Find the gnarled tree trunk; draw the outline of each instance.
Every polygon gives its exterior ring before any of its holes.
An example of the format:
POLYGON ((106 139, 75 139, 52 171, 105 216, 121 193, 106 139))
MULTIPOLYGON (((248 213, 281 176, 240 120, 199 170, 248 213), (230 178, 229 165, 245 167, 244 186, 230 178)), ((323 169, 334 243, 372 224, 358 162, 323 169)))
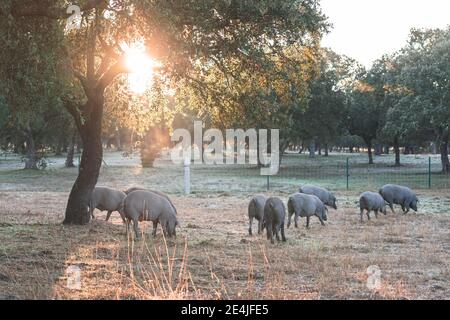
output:
POLYGON ((103 92, 88 100, 85 109, 91 109, 90 117, 79 128, 83 145, 83 149, 81 159, 78 176, 74 185, 70 193, 66 209, 64 224, 76 224, 81 225, 89 223, 90 217, 88 210, 89 197, 97 182, 102 162, 103 151, 102 148, 101 133, 103 109, 103 92))

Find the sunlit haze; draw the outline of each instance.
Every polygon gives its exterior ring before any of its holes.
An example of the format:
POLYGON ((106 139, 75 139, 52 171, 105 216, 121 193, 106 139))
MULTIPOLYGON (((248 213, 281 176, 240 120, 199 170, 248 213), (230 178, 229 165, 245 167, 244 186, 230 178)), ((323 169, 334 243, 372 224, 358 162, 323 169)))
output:
POLYGON ((324 37, 323 46, 329 47, 338 53, 347 55, 357 60, 365 66, 370 67, 372 63, 386 53, 391 53, 403 47, 407 41, 410 29, 414 27, 419 28, 442 28, 450 24, 450 0, 444 0, 326 0, 322 0, 321 4, 324 12, 334 26, 329 35, 324 37))
POLYGON ((132 72, 128 74, 128 83, 130 90, 134 92, 140 94, 145 92, 152 84, 154 74, 153 73, 155 67, 159 66, 159 63, 153 59, 150 58, 145 52, 145 46, 141 43, 138 42, 131 45, 127 45, 125 44, 121 45, 122 50, 124 50, 126 54, 126 65, 132 72))

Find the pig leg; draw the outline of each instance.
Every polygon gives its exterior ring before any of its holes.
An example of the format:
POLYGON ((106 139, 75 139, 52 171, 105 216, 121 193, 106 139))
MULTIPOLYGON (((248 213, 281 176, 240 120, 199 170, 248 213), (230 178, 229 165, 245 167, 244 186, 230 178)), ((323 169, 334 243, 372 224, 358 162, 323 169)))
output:
POLYGON ((131 221, 132 220, 128 219, 126 221, 126 232, 128 238, 128 236, 130 227, 131 221))
POLYGON ((322 226, 325 226, 325 224, 322 218, 320 216, 319 219, 322 226))
POLYGON ((298 224, 299 214, 296 213, 295 216, 294 220, 295 226, 295 228, 299 228, 298 224))
POLYGON ((395 215, 395 211, 394 208, 393 203, 390 202, 388 203, 390 208, 393 214, 394 213, 395 215))
POLYGON ((362 207, 360 210, 360 221, 362 224, 363 220, 364 210, 362 207))
POLYGON ((273 229, 273 233, 275 233, 276 238, 279 243, 280 241, 279 228, 278 226, 274 226, 273 229))
POLYGON ((273 236, 272 231, 273 233, 273 229, 271 224, 269 222, 267 225, 266 223, 267 239, 271 241, 272 245, 274 243, 273 236))
POLYGON ((262 218, 259 222, 258 220, 258 235, 261 235, 262 231, 262 220, 261 222, 262 218))
POLYGON ((107 213, 107 215, 105 221, 108 221, 112 213, 112 212, 110 209, 107 213))
POLYGON ((373 211, 375 212, 376 219, 378 219, 378 210, 373 211))
POLYGON ((249 220, 249 227, 248 231, 250 236, 252 236, 252 231, 253 217, 250 217, 249 220))
POLYGON ((306 228, 309 229, 310 229, 310 216, 307 216, 306 219, 307 219, 306 228))
POLYGON ((140 239, 141 235, 140 234, 138 223, 138 219, 134 219, 132 220, 133 222, 133 226, 136 237, 136 239, 140 239))
POLYGON ((295 212, 289 212, 288 223, 287 224, 287 228, 290 228, 292 216, 294 213, 295 212))
POLYGON ((126 223, 126 219, 123 213, 119 211, 119 213, 121 217, 124 224, 126 223))
POLYGON ((284 224, 282 224, 281 227, 281 233, 282 241, 285 242, 286 242, 285 232, 284 228, 284 224))
POLYGON ((156 237, 157 231, 158 221, 153 221, 153 229, 152 236, 155 237, 156 237))
MULTIPOLYGON (((164 237, 170 237, 169 232, 168 234, 167 222, 163 221, 161 221, 161 226, 163 231, 164 237)), ((157 221, 156 222, 157 224, 157 221)))
POLYGON ((370 216, 370 212, 368 209, 366 214, 369 221, 370 220, 371 220, 370 216))
POLYGON ((91 204, 90 205, 89 207, 90 215, 92 218, 93 219, 95 219, 95 217, 93 213, 95 209, 95 206, 91 204))

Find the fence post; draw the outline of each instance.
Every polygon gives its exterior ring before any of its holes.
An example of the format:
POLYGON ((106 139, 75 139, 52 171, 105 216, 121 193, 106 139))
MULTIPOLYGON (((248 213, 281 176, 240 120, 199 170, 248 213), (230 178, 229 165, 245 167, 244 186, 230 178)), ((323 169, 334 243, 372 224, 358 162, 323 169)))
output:
POLYGON ((271 190, 270 189, 270 175, 267 175, 267 191, 271 190))
POLYGON ((190 158, 186 158, 184 162, 184 190, 186 195, 189 195, 190 193, 190 158))
POLYGON ((349 158, 347 158, 346 161, 346 187, 348 191, 349 189, 349 158))
POLYGON ((431 189, 432 183, 431 161, 431 156, 429 157, 428 170, 428 188, 431 189))

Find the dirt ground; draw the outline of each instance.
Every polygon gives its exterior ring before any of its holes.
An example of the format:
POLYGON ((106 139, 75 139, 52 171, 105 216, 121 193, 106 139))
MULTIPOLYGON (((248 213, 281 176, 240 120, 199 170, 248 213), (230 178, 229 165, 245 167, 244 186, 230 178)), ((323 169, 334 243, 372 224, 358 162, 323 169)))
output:
MULTIPOLYGON (((0 163, 0 299, 257 299, 450 299, 450 193, 449 189, 416 190, 420 200, 419 213, 406 215, 396 213, 360 223, 357 211, 358 196, 364 189, 376 191, 366 178, 358 183, 363 187, 344 192, 330 179, 330 184, 338 199, 339 211, 330 210, 326 228, 313 218, 310 231, 305 229, 303 220, 299 229, 287 229, 287 243, 271 245, 263 236, 248 236, 247 208, 250 197, 265 190, 264 178, 250 176, 246 170, 237 169, 232 172, 225 168, 200 168, 191 175, 193 195, 183 196, 183 173, 181 169, 167 164, 158 164, 156 168, 142 169, 138 156, 124 158, 118 153, 106 152, 98 184, 121 189, 136 185, 168 192, 176 206, 181 224, 175 240, 165 240, 160 231, 155 239, 149 236, 151 225, 145 225, 145 239, 135 242, 129 237, 117 213, 113 214, 112 221, 105 223, 105 213, 96 212, 97 219, 86 226, 65 226, 61 224, 69 192, 78 170, 62 168, 64 158, 52 157, 47 171, 22 171, 19 158, 12 156, 2 157, 0 163)), ((296 178, 288 183, 281 180, 273 184, 273 194, 285 200, 303 181, 296 178)), ((288 166, 304 166, 305 158, 288 158, 288 166)), ((316 159, 326 167, 340 159, 338 154, 326 159, 316 159)), ((379 164, 380 170, 391 170, 389 166, 379 164)), ((314 183, 315 175, 307 177, 314 183)))
MULTIPOLYGON (((149 236, 151 225, 146 225, 144 240, 135 242, 126 236, 125 228, 117 214, 113 214, 112 223, 104 222, 105 214, 96 211, 97 219, 87 226, 61 226, 68 192, 0 191, 0 299, 229 299, 450 299, 450 195, 447 190, 439 191, 419 191, 420 195, 432 201, 440 199, 439 212, 429 213, 419 210, 419 214, 391 214, 360 223, 355 204, 355 192, 340 192, 341 206, 338 211, 330 210, 328 223, 324 228, 313 218, 310 231, 305 229, 303 220, 300 228, 286 230, 287 243, 271 245, 263 236, 248 236, 247 207, 249 195, 219 195, 171 196, 178 210, 181 227, 177 233, 177 239, 165 241, 159 229, 156 240, 149 236), (80 272, 80 287, 72 286, 74 268, 80 272), (371 270, 379 270, 380 280, 373 286, 371 270)), ((286 201, 287 194, 278 194, 286 201)))

